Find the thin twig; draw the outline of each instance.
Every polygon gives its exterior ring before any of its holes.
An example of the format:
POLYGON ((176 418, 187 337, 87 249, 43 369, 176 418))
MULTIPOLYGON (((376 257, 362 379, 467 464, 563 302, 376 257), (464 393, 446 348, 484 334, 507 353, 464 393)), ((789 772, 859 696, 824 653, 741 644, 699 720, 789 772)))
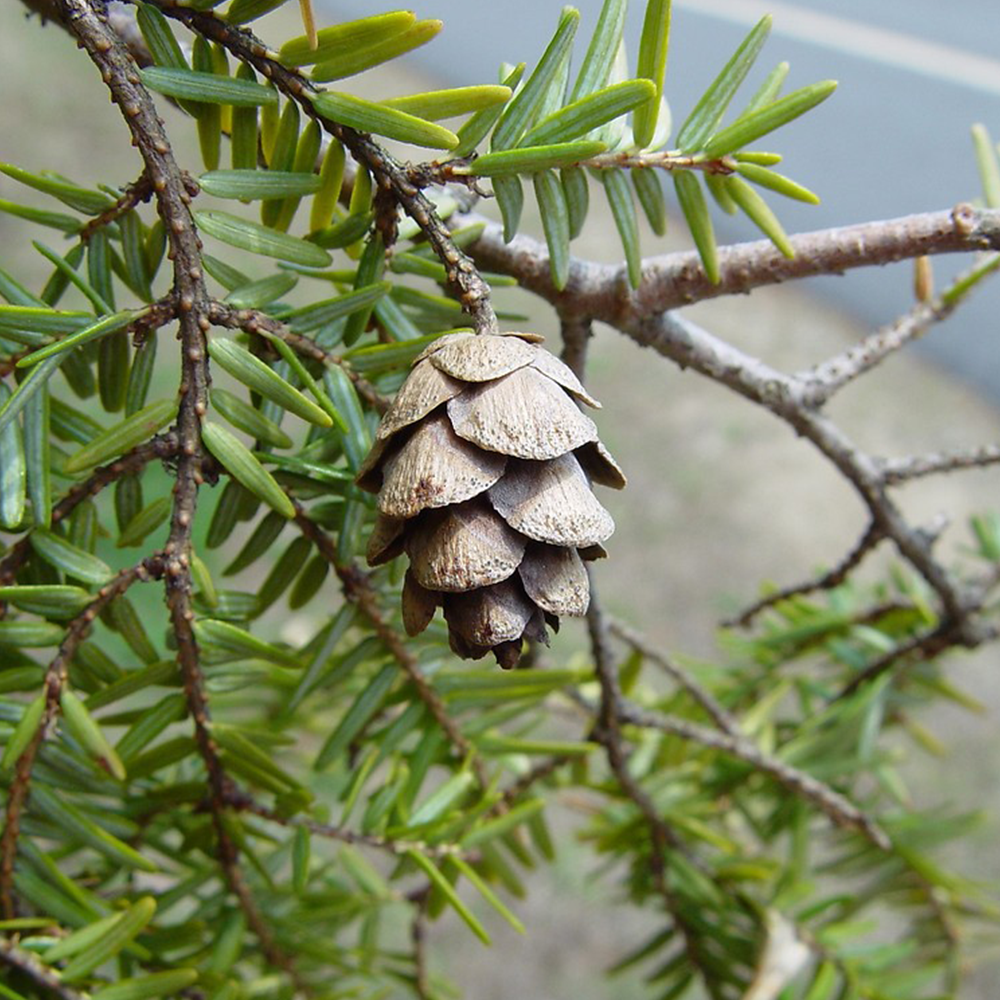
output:
MULTIPOLYGON (((169 431, 155 437, 131 450, 113 462, 98 468, 85 480, 75 485, 54 506, 51 515, 51 524, 57 524, 66 519, 79 504, 97 495, 109 485, 124 476, 137 472, 156 459, 166 460, 175 456, 180 445, 175 432, 169 431)), ((12 546, 0 562, 0 585, 8 585, 23 566, 31 550, 29 537, 25 537, 12 546)))
POLYGON ((153 188, 148 173, 144 170, 137 180, 126 186, 115 204, 90 220, 79 232, 79 237, 82 242, 86 243, 97 230, 113 222, 142 203, 149 201, 153 194, 153 188))
MULTIPOLYGON (((892 354, 925 334, 931 325, 942 322, 950 316, 982 278, 991 273, 996 273, 996 269, 984 270, 983 264, 979 263, 956 278, 946 290, 929 302, 917 302, 912 308, 893 323, 870 334, 843 352, 795 376, 808 385, 808 406, 820 407, 838 391, 879 364, 892 354)), ((994 255, 993 260, 1000 264, 1000 257, 994 255)))
POLYGON ((956 471, 985 468, 1000 463, 1000 445, 993 444, 968 449, 891 459, 880 459, 879 464, 884 481, 889 485, 898 485, 920 478, 932 475, 956 471))
POLYGON ((309 337, 294 331, 285 324, 257 310, 245 309, 236 310, 219 301, 212 301, 210 314, 213 324, 229 328, 239 329, 251 334, 266 332, 279 337, 305 358, 324 364, 340 367, 348 375, 358 392, 373 409, 380 413, 385 413, 391 401, 354 370, 344 358, 326 350, 309 337))
POLYGON ((536 764, 504 790, 502 800, 506 807, 511 807, 533 786, 551 776, 561 768, 571 763, 576 758, 566 755, 554 755, 536 764))
POLYGON ((857 544, 839 564, 817 578, 794 585, 783 587, 763 597, 746 608, 737 616, 721 623, 727 627, 739 626, 744 627, 750 625, 754 618, 763 611, 793 597, 821 590, 828 590, 838 586, 845 581, 849 573, 861 563, 867 554, 875 548, 885 537, 877 525, 872 522, 857 544))
POLYGON ((705 688, 695 680, 692 676, 650 643, 636 630, 621 620, 608 617, 608 630, 659 667, 700 706, 722 731, 731 735, 738 733, 738 723, 735 717, 705 688))
MULTIPOLYGON (((58 1000, 87 1000, 88 994, 78 991, 64 983, 57 971, 46 966, 38 956, 19 947, 12 940, 0 938, 0 963, 21 974, 31 981, 36 987, 50 994, 58 1000)), ((12 990, 9 995, 15 995, 12 990)))
POLYGON ((464 851, 456 845, 448 844, 433 845, 418 841, 402 839, 392 839, 373 834, 364 834, 339 826, 318 821, 306 816, 287 816, 263 805, 241 791, 232 797, 229 804, 236 810, 250 813, 268 821, 287 828, 302 828, 319 837, 355 846, 366 847, 387 852, 395 856, 403 856, 409 851, 416 851, 432 858, 439 859, 456 856, 466 860, 477 860, 476 852, 464 851))
POLYGON ((411 923, 411 940, 413 947, 414 977, 414 989, 417 996, 421 1000, 432 1000, 432 996, 429 983, 427 952, 427 902, 430 894, 426 894, 413 903, 414 911, 411 923))
POLYGON ((719 750, 750 765, 756 770, 772 777, 781 785, 815 805, 836 825, 851 828, 863 833, 871 843, 883 850, 891 849, 890 841, 875 821, 829 785, 763 752, 748 738, 739 733, 717 733, 690 721, 661 714, 648 712, 622 702, 619 712, 620 722, 647 728, 652 728, 710 748, 719 750))

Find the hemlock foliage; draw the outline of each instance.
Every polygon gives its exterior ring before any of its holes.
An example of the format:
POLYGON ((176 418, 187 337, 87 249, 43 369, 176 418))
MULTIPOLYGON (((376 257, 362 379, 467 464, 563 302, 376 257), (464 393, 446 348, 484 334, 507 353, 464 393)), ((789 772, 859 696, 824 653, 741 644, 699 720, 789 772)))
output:
MULTIPOLYGON (((539 202, 553 288, 564 289, 591 197, 608 199, 633 288, 643 281, 639 216, 661 234, 671 205, 680 208, 710 283, 721 279, 712 213, 743 211, 786 257, 794 250, 769 202, 816 195, 776 171, 782 128, 832 94, 829 80, 783 92, 788 65, 757 71, 771 19, 756 24, 692 110, 673 116, 666 100, 670 0, 648 0, 636 61, 621 45, 626 0, 607 0, 589 39, 575 10, 565 7, 539 63, 501 66, 494 81, 371 103, 349 92, 351 77, 431 41, 442 25, 400 10, 261 45, 245 27, 286 0, 151 0, 130 5, 136 24, 115 35, 92 0, 32 4, 68 25, 103 71, 147 162, 141 177, 74 178, 2 164, 24 195, 0 209, 38 224, 42 284, 0 268, 0 603, 0 777, 7 811, 0 849, 2 995, 117 1000, 177 996, 212 998, 451 996, 446 969, 428 966, 425 939, 442 913, 455 913, 478 948, 491 912, 527 934, 517 911, 539 868, 564 849, 548 819, 566 798, 584 806, 575 833, 632 905, 649 911, 658 928, 610 971, 640 970, 648 997, 726 1000, 912 1000, 955 995, 966 936, 997 913, 979 887, 941 866, 938 848, 969 830, 970 816, 915 810, 897 766, 899 740, 925 737, 914 717, 929 702, 976 703, 949 683, 943 654, 971 641, 934 582, 907 564, 874 588, 842 578, 771 600, 748 628, 727 630, 717 663, 675 662, 593 606, 589 652, 531 649, 517 671, 457 661, 440 616, 419 639, 407 639, 399 617, 400 559, 371 571, 363 564, 375 503, 353 483, 387 402, 417 355, 445 332, 490 326, 487 282, 468 257, 485 225, 469 214, 478 191, 493 192, 508 241, 518 230, 527 189, 539 202), (176 164, 144 101, 152 93, 186 111, 204 162, 176 164), (385 154, 383 139, 407 144, 405 165, 385 154)), ((1000 560, 1000 522, 982 516, 958 579, 977 584, 1000 560)), ((994 149, 978 132, 987 196, 996 198, 994 149)))

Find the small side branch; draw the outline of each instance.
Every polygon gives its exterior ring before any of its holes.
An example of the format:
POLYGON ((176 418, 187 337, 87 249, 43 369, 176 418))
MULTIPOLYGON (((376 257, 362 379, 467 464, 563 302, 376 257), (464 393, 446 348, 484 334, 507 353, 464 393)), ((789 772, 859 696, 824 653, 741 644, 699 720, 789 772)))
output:
POLYGON ((888 485, 898 485, 932 475, 964 470, 985 468, 1000 463, 1000 445, 985 445, 977 448, 881 460, 880 466, 884 480, 888 485))
POLYGON ((845 581, 849 573, 859 565, 868 553, 878 546, 885 536, 880 528, 872 522, 853 550, 836 566, 816 579, 798 584, 784 587, 762 598, 745 609, 737 617, 724 621, 723 625, 729 627, 737 626, 744 627, 750 625, 754 618, 763 611, 793 597, 821 590, 828 590, 838 586, 845 581))
POLYGON ((302 334, 297 333, 285 324, 259 311, 247 309, 236 310, 223 303, 213 300, 210 307, 210 318, 215 325, 233 329, 239 329, 251 334, 268 333, 280 338, 304 358, 323 364, 337 366, 343 369, 351 380, 360 396, 379 413, 385 413, 391 401, 354 370, 343 358, 324 349, 312 339, 302 334))
POLYGON ((123 192, 114 205, 89 221, 79 233, 79 237, 82 242, 87 242, 97 230, 115 221, 141 203, 149 201, 153 193, 153 188, 148 174, 145 170, 136 181, 126 186, 123 192))
POLYGON ((805 773, 763 752, 748 738, 739 734, 717 733, 687 720, 646 712, 636 707, 623 704, 619 713, 620 720, 625 723, 658 730, 706 747, 719 750, 746 763, 754 769, 773 778, 791 792, 810 802, 826 815, 835 825, 854 829, 860 832, 873 844, 883 850, 888 850, 891 845, 888 838, 875 821, 833 788, 805 773))
POLYGON ((687 672, 648 642, 637 630, 617 619, 610 619, 608 625, 609 631, 656 665, 696 702, 721 731, 731 735, 737 733, 739 729, 737 720, 710 692, 701 685, 687 672))
MULTIPOLYGON (((66 519, 79 504, 97 495, 112 483, 126 475, 138 472, 152 461, 169 459, 176 455, 178 448, 178 437, 171 431, 156 436, 105 466, 99 467, 85 480, 72 487, 53 508, 51 518, 52 524, 57 524, 66 519)), ((8 585, 23 566, 30 552, 30 540, 25 537, 12 546, 0 562, 0 585, 8 585)))
POLYGON ((931 325, 942 320, 953 311, 953 307, 947 308, 937 303, 918 303, 907 313, 892 323, 870 334, 843 352, 802 373, 798 377, 808 385, 808 401, 810 406, 819 407, 842 388, 878 365, 890 355, 924 334, 931 325))
POLYGON ((0 909, 5 919, 14 918, 16 909, 13 893, 13 877, 20 830, 20 819, 29 795, 34 765, 42 743, 50 733, 60 712, 60 701, 67 679, 69 666, 80 645, 89 633, 96 618, 118 597, 126 592, 134 583, 158 577, 162 571, 159 559, 154 557, 121 572, 100 590, 93 601, 68 624, 64 638, 44 675, 42 688, 45 699, 43 714, 33 737, 16 762, 6 802, 4 826, 0 841, 0 909))
POLYGON ((872 333, 843 352, 795 376, 807 385, 807 404, 814 408, 820 407, 840 389, 878 365, 889 356, 925 334, 931 325, 946 320, 984 277, 997 273, 1000 257, 992 254, 989 259, 976 265, 955 279, 945 291, 929 302, 919 302, 893 323, 872 333))
POLYGON ((44 965, 36 955, 19 947, 13 942, 7 939, 0 938, 0 962, 9 969, 14 970, 25 976, 38 988, 52 995, 57 1000, 87 1000, 87 994, 80 992, 65 984, 57 972, 44 965))

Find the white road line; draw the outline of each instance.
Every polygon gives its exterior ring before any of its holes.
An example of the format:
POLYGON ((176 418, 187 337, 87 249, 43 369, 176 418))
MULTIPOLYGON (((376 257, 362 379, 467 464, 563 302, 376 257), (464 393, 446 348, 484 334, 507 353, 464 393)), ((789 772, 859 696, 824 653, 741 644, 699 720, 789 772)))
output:
POLYGON ((701 14, 741 24, 751 25, 766 13, 773 13, 775 33, 930 77, 954 83, 1000 96, 1000 62, 956 47, 934 43, 912 35, 771 0, 675 0, 676 6, 701 14))

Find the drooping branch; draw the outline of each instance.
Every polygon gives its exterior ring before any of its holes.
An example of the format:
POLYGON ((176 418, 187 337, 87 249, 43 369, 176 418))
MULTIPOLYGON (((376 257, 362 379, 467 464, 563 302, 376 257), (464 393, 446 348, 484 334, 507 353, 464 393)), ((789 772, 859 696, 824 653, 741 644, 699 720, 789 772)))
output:
POLYGON ((192 534, 204 454, 201 438, 201 421, 207 411, 209 377, 205 335, 210 326, 209 298, 202 269, 201 248, 190 210, 191 194, 148 91, 142 85, 134 64, 117 34, 102 15, 105 7, 89 0, 57 0, 62 18, 93 60, 123 116, 143 160, 166 231, 173 267, 173 290, 181 352, 181 377, 176 431, 179 451, 169 535, 164 550, 164 571, 167 601, 188 708, 194 724, 196 742, 208 776, 210 805, 220 861, 226 880, 241 906, 267 960, 296 979, 295 971, 287 957, 276 947, 269 928, 252 897, 238 863, 238 850, 225 824, 225 812, 228 781, 210 730, 210 718, 198 647, 193 628, 191 557, 192 534))

